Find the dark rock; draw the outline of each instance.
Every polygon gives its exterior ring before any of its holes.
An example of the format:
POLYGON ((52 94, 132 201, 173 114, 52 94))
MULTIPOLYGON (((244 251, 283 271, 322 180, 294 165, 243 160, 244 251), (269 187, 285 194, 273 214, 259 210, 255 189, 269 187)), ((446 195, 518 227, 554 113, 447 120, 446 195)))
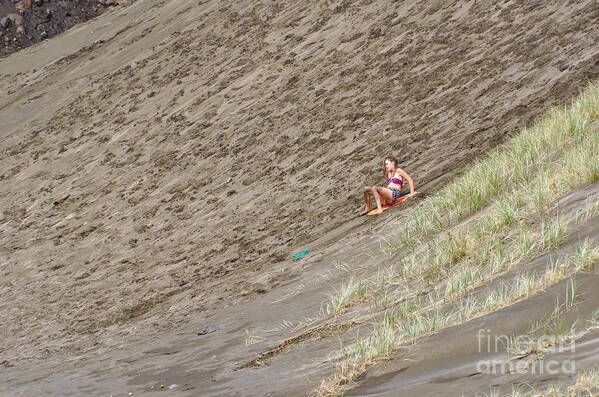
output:
POLYGON ((10 14, 7 16, 12 24, 14 24, 18 33, 23 34, 25 33, 24 26, 24 19, 21 15, 15 14, 10 14))
POLYGON ((10 27, 11 22, 10 18, 6 17, 2 17, 4 18, 0 19, 0 27, 4 28, 6 29, 9 25, 10 27))
POLYGON ((42 33, 41 31, 40 38, 41 40, 42 38, 42 40, 47 38, 48 36, 47 32, 43 31, 42 33))
POLYGON ((23 14, 25 10, 31 8, 32 4, 32 0, 22 0, 18 2, 17 2, 15 6, 19 14, 23 14))
POLYGON ((35 0, 35 4, 38 6, 42 6, 43 4, 43 0, 35 0))
POLYGON ((49 20, 51 19, 52 15, 52 13, 50 9, 46 9, 46 19, 49 20))
POLYGON ((207 325, 201 330, 197 333, 199 335, 197 336, 209 334, 214 332, 218 330, 219 329, 217 326, 213 325, 207 325))

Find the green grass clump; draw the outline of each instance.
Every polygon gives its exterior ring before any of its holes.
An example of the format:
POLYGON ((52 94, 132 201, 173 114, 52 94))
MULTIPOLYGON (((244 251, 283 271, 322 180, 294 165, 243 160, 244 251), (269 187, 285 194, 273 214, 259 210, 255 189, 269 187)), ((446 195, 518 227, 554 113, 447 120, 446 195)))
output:
POLYGON ((338 313, 351 304, 355 300, 360 298, 364 298, 365 294, 365 284, 363 280, 357 280, 352 276, 348 282, 336 291, 337 292, 330 297, 330 303, 334 313, 338 313))
POLYGON ((562 243, 566 233, 566 228, 567 226, 565 222, 562 217, 558 217, 551 222, 544 220, 541 225, 541 230, 540 243, 545 247, 550 250, 554 250, 558 248, 562 243))

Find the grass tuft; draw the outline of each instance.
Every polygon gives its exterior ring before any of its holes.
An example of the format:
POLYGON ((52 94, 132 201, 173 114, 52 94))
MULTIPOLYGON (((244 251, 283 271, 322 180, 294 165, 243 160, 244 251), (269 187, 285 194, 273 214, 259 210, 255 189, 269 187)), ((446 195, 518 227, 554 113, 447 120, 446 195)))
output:
POLYGON ((355 300, 359 298, 364 298, 365 294, 365 286, 364 281, 355 279, 354 276, 351 276, 347 284, 344 285, 336 291, 337 292, 330 297, 330 303, 333 309, 334 313, 338 313, 347 307, 355 300))

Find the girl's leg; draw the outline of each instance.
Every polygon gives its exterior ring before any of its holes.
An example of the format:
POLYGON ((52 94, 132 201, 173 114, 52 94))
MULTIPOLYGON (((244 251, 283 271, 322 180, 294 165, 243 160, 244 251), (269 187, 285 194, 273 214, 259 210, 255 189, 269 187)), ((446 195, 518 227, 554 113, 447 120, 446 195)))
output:
POLYGON ((381 204, 381 197, 387 202, 391 202, 393 198, 393 194, 391 190, 387 188, 383 187, 378 187, 377 185, 373 191, 374 195, 377 205, 377 213, 379 214, 383 212, 381 204))
POLYGON ((370 211, 370 204, 371 194, 373 194, 373 190, 371 186, 366 186, 364 189, 364 197, 365 205, 364 209, 360 214, 360 215, 364 215, 370 211))

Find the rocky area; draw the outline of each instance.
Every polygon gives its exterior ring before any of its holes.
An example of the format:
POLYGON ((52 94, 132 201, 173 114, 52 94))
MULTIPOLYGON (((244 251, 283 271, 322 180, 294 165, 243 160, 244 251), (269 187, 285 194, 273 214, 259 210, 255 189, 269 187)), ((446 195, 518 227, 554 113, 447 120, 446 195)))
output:
POLYGON ((78 0, 74 1, 64 0, 0 0, 0 58, 46 39, 57 35, 77 24, 98 16, 110 7, 121 4, 126 5, 129 1, 103 0, 78 0))

